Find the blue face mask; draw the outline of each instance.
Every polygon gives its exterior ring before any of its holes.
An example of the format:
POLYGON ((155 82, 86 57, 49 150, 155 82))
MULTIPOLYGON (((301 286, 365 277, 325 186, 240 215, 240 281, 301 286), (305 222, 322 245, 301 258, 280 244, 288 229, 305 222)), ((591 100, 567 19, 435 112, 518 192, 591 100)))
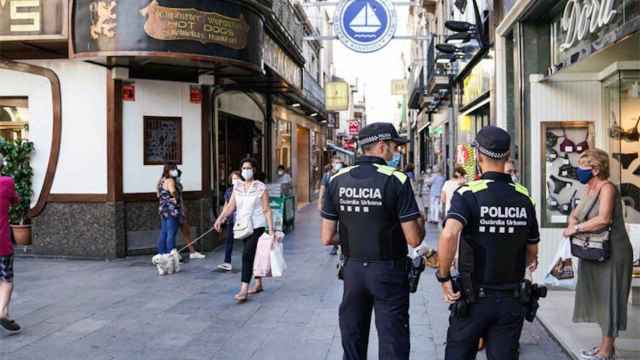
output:
POLYGON ((585 169, 586 168, 577 167, 576 170, 576 174, 580 183, 585 184, 586 184, 590 181, 593 176, 593 170, 589 168, 585 169))
POLYGON ((401 159, 401 155, 396 153, 391 160, 387 161, 387 165, 392 167, 397 168, 400 164, 401 159))

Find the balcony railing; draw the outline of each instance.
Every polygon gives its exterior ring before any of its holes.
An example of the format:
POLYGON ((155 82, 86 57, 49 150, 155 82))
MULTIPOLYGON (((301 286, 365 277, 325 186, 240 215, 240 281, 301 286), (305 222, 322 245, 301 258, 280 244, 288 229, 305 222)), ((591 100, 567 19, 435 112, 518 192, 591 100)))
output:
POLYGON ((303 92, 304 98, 320 111, 324 111, 325 107, 325 97, 324 90, 310 72, 305 69, 303 72, 303 92))
POLYGON ((277 20, 286 30, 291 40, 297 45, 299 49, 303 49, 303 44, 304 28, 302 22, 297 18, 295 9, 289 0, 273 0, 273 11, 277 20))

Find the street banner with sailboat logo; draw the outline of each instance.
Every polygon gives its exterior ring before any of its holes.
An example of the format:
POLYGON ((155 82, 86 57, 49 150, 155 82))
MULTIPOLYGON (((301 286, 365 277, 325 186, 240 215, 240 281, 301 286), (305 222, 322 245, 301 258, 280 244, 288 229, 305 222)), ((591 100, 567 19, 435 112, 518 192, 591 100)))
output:
POLYGON ((335 31, 342 43, 351 50, 364 53, 376 51, 387 45, 390 40, 394 37, 397 25, 397 18, 395 9, 389 0, 344 0, 338 4, 334 21, 335 31))

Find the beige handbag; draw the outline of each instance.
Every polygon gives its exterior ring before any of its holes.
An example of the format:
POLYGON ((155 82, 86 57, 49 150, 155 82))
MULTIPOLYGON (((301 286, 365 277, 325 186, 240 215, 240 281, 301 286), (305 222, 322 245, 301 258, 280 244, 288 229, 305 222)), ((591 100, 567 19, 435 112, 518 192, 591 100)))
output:
POLYGON ((233 229, 234 239, 238 240, 242 240, 247 238, 253 234, 254 230, 251 216, 247 216, 240 218, 236 218, 233 229))

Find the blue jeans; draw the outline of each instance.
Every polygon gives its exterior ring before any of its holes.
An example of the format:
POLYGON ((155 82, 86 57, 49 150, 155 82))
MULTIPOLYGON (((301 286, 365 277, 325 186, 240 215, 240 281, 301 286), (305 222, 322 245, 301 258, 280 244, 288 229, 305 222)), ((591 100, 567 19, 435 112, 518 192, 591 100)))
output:
POLYGON ((230 220, 227 224, 226 228, 225 229, 225 253, 224 262, 227 263, 231 263, 231 260, 234 243, 234 236, 233 231, 234 223, 235 222, 230 220))
POLYGON ((158 254, 167 254, 172 250, 176 248, 176 236, 179 224, 178 219, 173 217, 164 218, 164 216, 161 220, 161 227, 160 236, 158 242, 158 254))

